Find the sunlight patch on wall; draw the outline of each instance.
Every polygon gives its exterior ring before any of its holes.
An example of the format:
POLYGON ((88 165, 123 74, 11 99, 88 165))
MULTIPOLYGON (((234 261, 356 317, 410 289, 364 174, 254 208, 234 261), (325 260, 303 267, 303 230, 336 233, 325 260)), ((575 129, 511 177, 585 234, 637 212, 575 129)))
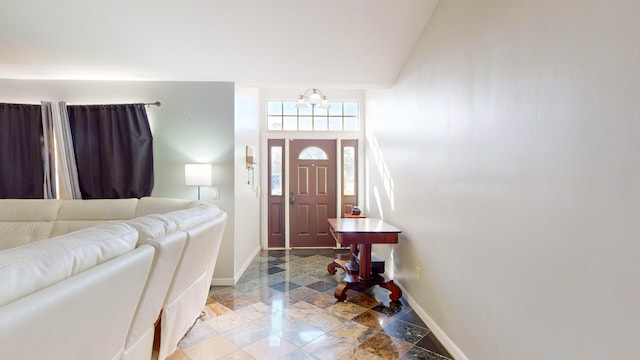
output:
MULTIPOLYGON (((375 136, 371 130, 367 129, 366 137, 369 145, 370 154, 374 161, 383 184, 391 210, 395 210, 394 191, 394 182, 389 171, 386 163, 383 157, 382 152, 375 136)), ((380 211, 382 214, 380 202, 379 204, 380 211)), ((379 201, 378 197, 375 201, 379 201)))
POLYGON ((377 208, 378 210, 380 219, 384 220, 384 215, 381 198, 380 199, 380 194, 377 186, 374 186, 373 190, 377 208))
POLYGON ((388 263, 388 268, 386 269, 385 270, 390 279, 395 279, 396 277, 395 272, 397 265, 395 259, 395 246, 390 246, 390 251, 388 263))

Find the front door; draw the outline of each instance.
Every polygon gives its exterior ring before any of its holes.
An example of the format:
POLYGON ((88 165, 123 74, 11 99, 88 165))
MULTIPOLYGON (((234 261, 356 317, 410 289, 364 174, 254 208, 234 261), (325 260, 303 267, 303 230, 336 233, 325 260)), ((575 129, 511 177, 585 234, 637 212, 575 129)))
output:
POLYGON ((336 218, 336 140, 291 140, 289 152, 290 179, 289 183, 290 231, 290 247, 335 247, 335 241, 329 232, 327 218, 336 218))

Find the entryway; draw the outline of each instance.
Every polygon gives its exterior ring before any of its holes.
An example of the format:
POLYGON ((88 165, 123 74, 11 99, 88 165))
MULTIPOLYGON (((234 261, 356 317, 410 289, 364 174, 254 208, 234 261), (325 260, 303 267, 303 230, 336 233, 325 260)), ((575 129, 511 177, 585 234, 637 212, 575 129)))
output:
POLYGON ((335 247, 336 243, 328 230, 328 218, 341 217, 338 213, 338 200, 342 211, 349 211, 355 205, 357 182, 357 140, 315 139, 268 139, 267 143, 268 159, 268 203, 267 207, 268 229, 267 248, 312 248, 335 247))

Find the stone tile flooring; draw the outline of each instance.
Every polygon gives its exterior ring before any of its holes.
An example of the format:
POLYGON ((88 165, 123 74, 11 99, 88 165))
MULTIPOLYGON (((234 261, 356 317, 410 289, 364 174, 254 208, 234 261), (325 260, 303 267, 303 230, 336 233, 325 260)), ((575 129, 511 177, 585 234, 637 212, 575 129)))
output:
POLYGON ((204 316, 179 343, 179 349, 168 359, 172 360, 191 359, 289 359, 293 360, 316 359, 451 359, 449 354, 403 298, 398 302, 389 302, 387 290, 376 287, 363 292, 348 290, 346 302, 337 302, 332 293, 344 274, 340 269, 336 275, 328 275, 327 265, 337 257, 346 257, 348 252, 340 250, 263 250, 255 259, 235 287, 212 287, 204 316))

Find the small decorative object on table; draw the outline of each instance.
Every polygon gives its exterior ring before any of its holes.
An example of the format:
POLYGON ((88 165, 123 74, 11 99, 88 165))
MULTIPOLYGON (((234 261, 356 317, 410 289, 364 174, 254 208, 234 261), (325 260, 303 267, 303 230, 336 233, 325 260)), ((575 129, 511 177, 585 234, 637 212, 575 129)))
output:
POLYGON ((361 213, 361 211, 359 207, 358 206, 354 206, 352 209, 351 214, 354 215, 360 215, 361 213))

